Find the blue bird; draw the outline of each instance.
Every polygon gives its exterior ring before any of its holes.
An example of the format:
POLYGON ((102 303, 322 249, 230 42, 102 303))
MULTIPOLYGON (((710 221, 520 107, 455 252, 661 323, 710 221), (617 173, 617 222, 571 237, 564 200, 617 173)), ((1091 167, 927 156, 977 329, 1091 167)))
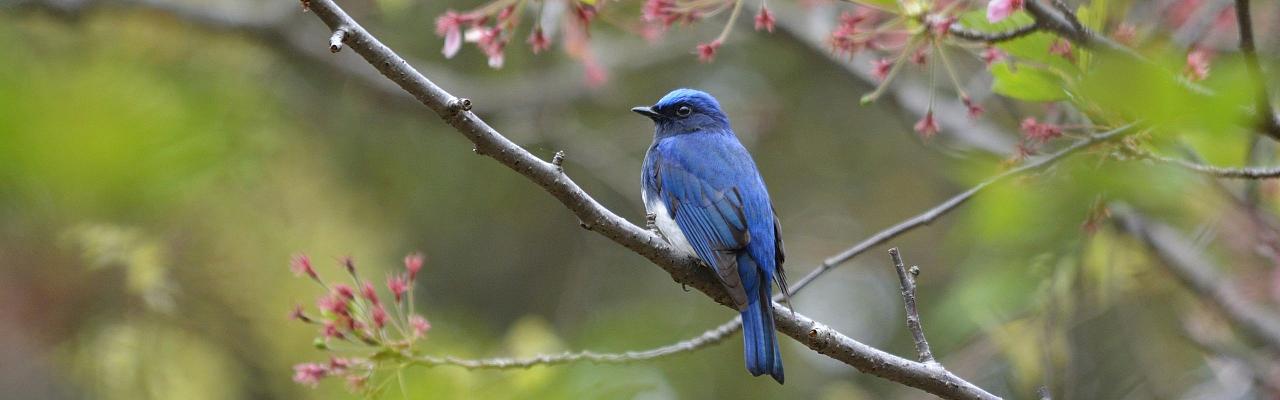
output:
POLYGON ((720 281, 730 294, 742 317, 746 367, 752 375, 770 374, 779 384, 785 380, 776 337, 771 298, 773 281, 777 282, 784 295, 788 294, 783 266, 784 255, 779 222, 775 214, 765 185, 750 154, 738 140, 717 100, 707 93, 690 89, 676 89, 650 107, 635 107, 632 111, 651 118, 656 127, 653 144, 649 148, 642 168, 642 196, 646 209, 660 234, 676 248, 693 254, 716 271, 720 281))

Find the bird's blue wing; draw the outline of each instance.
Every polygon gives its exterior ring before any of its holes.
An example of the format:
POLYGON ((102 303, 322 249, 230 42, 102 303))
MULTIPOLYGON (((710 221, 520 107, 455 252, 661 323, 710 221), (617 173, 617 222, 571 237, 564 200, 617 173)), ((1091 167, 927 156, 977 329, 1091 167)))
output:
MULTIPOLYGON (((746 253, 753 240, 750 197, 753 193, 749 187, 739 184, 737 176, 754 174, 754 168, 744 172, 730 162, 708 159, 723 156, 711 147, 701 147, 701 154, 692 155, 678 148, 661 146, 653 160, 652 177, 656 191, 660 196, 670 216, 676 223, 699 258, 714 268, 722 283, 740 308, 747 306, 747 291, 759 285, 759 278, 754 269, 745 275, 739 271, 739 256, 746 253)), ((768 233, 773 234, 773 227, 768 225, 768 233)))

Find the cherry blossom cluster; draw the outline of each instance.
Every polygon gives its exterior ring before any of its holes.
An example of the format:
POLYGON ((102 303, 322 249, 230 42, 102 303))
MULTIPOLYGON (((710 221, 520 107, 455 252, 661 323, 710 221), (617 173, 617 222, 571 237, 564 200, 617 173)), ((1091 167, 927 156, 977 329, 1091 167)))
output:
MULTIPOLYGON (((342 258, 339 263, 350 279, 349 283, 328 282, 320 277, 308 256, 300 254, 293 257, 289 265, 295 275, 307 278, 319 284, 325 292, 316 299, 315 314, 309 314, 302 304, 295 305, 290 314, 291 318, 317 327, 316 347, 335 354, 340 352, 370 355, 389 351, 407 355, 418 342, 424 339, 431 326, 425 318, 415 312, 412 299, 414 282, 424 263, 424 258, 419 252, 404 257, 404 272, 388 276, 385 283, 385 293, 390 295, 390 299, 384 298, 374 283, 360 278, 354 262, 350 257, 342 258)), ((313 387, 326 378, 344 379, 352 391, 360 391, 375 372, 378 363, 367 356, 341 357, 332 354, 327 362, 300 363, 294 366, 293 380, 300 384, 313 387)))
MULTIPOLYGON (((993 45, 953 37, 952 30, 963 13, 984 7, 987 20, 992 23, 1004 21, 1024 9, 1027 0, 911 0, 896 1, 895 6, 851 0, 841 13, 827 40, 831 52, 850 58, 863 52, 872 52, 870 74, 881 82, 876 89, 862 97, 863 103, 877 100, 903 71, 912 67, 925 71, 931 83, 941 78, 949 83, 960 103, 966 107, 970 118, 980 118, 985 112, 983 105, 967 93, 950 58, 967 55, 976 56, 989 68, 999 63, 1022 63, 993 45)), ((560 18, 547 18, 544 14, 549 0, 497 0, 466 12, 447 11, 436 20, 436 33, 444 38, 444 55, 454 57, 464 42, 473 43, 488 57, 490 67, 501 68, 507 45, 516 34, 523 10, 538 10, 526 41, 534 54, 548 50, 555 39, 542 24, 558 24, 564 51, 584 64, 588 84, 601 84, 606 78, 605 71, 590 51, 588 30, 603 7, 620 5, 596 0, 564 0, 560 18)), ((748 5, 747 0, 641 0, 638 23, 621 27, 655 42, 674 26, 704 22, 725 13, 729 14, 719 35, 696 46, 694 53, 701 62, 713 62, 745 8, 754 8, 754 26, 757 31, 774 32, 777 21, 764 0, 748 5)), ((1195 45, 1187 54, 1183 74, 1190 82, 1208 78, 1213 54, 1207 46, 1195 45)), ((1028 125, 1025 120, 1021 128, 1024 135, 1019 154, 1033 154, 1038 146, 1061 135, 1061 131, 1039 122, 1028 125)), ((1165 22, 1174 27, 1185 24, 1203 0, 1175 0, 1171 8, 1164 13, 1165 22)), ((935 88, 928 109, 913 129, 927 140, 939 133, 940 127, 933 110, 935 88)), ((1059 38, 1052 42, 1046 53, 1076 65, 1078 52, 1067 39, 1059 38)), ((1111 35, 1120 44, 1133 45, 1139 41, 1135 26, 1121 22, 1113 29, 1111 35)), ((1226 8, 1214 20, 1213 29, 1231 28, 1233 15, 1226 8)), ((811 6, 815 0, 805 0, 800 5, 811 6)))

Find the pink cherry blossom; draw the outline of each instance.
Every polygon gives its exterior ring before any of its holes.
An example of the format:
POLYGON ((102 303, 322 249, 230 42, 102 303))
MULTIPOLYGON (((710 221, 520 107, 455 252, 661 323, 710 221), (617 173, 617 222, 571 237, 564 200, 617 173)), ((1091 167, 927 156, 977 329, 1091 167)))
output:
POLYGON ((932 110, 928 111, 914 126, 914 130, 925 139, 929 139, 939 132, 939 126, 938 126, 932 110))
POLYGON ((776 22, 772 13, 767 7, 762 6, 759 10, 758 14, 755 17, 755 30, 765 30, 771 33, 774 31, 775 23, 776 22))
POLYGON ((414 315, 410 318, 409 323, 413 331, 414 336, 420 338, 425 336, 426 332, 430 330, 431 326, 429 322, 423 317, 419 315, 414 315))
POLYGON ((298 364, 294 366, 294 372, 293 380, 298 383, 306 386, 313 387, 317 386, 320 380, 324 378, 328 375, 328 371, 324 366, 313 363, 305 363, 303 364, 298 364))
POLYGON ((893 66, 893 62, 888 59, 881 58, 873 61, 872 74, 877 80, 882 81, 886 80, 893 66))
POLYGON ((471 19, 462 14, 450 10, 436 19, 436 34, 445 38, 445 42, 441 53, 447 58, 451 58, 460 50, 462 43, 462 38, 461 26, 471 19))
POLYGON ((1036 142, 1043 143, 1062 136, 1063 132, 1061 127, 1054 124, 1038 122, 1034 117, 1026 117, 1020 124, 1020 129, 1026 138, 1036 142))
POLYGON ((374 287, 372 283, 365 282, 362 287, 362 296, 372 304, 375 305, 379 305, 380 301, 377 295, 374 287))
POLYGON ((986 47, 983 52, 981 56, 982 59, 988 68, 993 64, 1007 59, 1007 55, 1000 50, 994 47, 986 47))
MULTIPOLYGON (((527 41, 527 42, 531 47, 533 53, 537 54, 550 48, 550 42, 541 27, 535 27, 527 41)), ((413 275, 417 273, 411 273, 410 279, 413 279, 413 275)))
POLYGON ((400 275, 395 275, 388 277, 387 288, 391 291, 397 303, 401 302, 403 300, 403 296, 408 290, 408 284, 404 277, 400 275))
POLYGON ((291 259, 290 268, 293 273, 298 276, 306 275, 314 279, 318 279, 317 274, 312 265, 310 258, 304 254, 297 254, 291 259))
POLYGON ((967 113, 969 117, 975 119, 980 117, 985 111, 985 110, 981 105, 974 101, 968 96, 966 95, 961 97, 962 102, 967 109, 967 113))
POLYGON ((708 63, 713 61, 719 47, 721 46, 722 42, 718 39, 711 42, 697 45, 697 51, 698 57, 701 62, 708 63))
POLYGON ((1210 70, 1211 55, 1208 51, 1201 47, 1196 47, 1186 55, 1186 65, 1184 69, 1185 73, 1190 80, 1195 81, 1201 81, 1208 77, 1210 70))
POLYGON ((1001 21, 1007 18, 1015 12, 1023 7, 1024 0, 990 0, 987 9, 987 17, 988 21, 993 23, 1001 21))

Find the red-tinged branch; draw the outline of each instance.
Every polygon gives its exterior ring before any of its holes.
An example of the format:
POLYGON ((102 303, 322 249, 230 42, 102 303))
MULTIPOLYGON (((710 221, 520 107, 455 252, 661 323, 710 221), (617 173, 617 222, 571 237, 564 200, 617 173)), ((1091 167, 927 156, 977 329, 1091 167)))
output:
MULTIPOLYGON (((476 153, 490 157, 539 185, 578 217, 582 225, 645 257, 668 272, 678 282, 696 288, 722 304, 731 307, 733 303, 708 269, 699 267, 695 258, 676 251, 656 235, 630 223, 599 204, 575 183, 556 165, 539 159, 500 134, 471 111, 471 102, 448 93, 421 74, 362 27, 331 0, 310 0, 310 10, 332 30, 347 29, 345 44, 386 77, 417 99, 474 144, 476 153)), ((860 343, 802 315, 775 304, 775 320, 780 331, 802 342, 812 349, 868 373, 921 389, 945 398, 962 399, 997 399, 994 395, 938 367, 901 358, 860 343)))

